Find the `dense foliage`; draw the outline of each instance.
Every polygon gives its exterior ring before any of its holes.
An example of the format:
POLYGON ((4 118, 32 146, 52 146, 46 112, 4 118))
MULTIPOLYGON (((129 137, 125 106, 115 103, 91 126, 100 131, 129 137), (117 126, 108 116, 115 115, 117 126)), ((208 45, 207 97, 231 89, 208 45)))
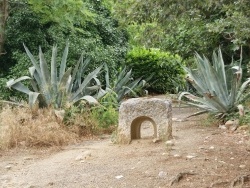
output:
POLYGON ((77 0, 57 0, 49 1, 39 0, 41 1, 33 0, 27 0, 28 3, 31 7, 34 12, 35 13, 41 18, 41 22, 44 23, 50 23, 50 22, 58 24, 61 27, 70 28, 73 30, 77 29, 76 28, 81 30, 81 27, 76 27, 76 22, 78 26, 84 25, 87 21, 93 22, 96 15, 92 11, 88 9, 89 4, 89 1, 77 0))
MULTIPOLYGON (((38 9, 22 1, 18 2, 14 1, 11 4, 11 10, 6 27, 6 39, 5 46, 6 54, 1 56, 0 57, 1 65, 0 74, 7 79, 20 77, 24 73, 28 73, 27 68, 31 65, 27 57, 23 46, 23 42, 34 54, 38 54, 38 46, 41 46, 46 57, 50 56, 51 51, 47 51, 55 44, 57 44, 59 53, 63 51, 66 39, 69 39, 70 43, 70 53, 68 57, 67 66, 73 66, 83 52, 83 59, 90 57, 92 62, 88 70, 94 69, 104 62, 108 64, 110 68, 110 76, 112 76, 124 60, 127 49, 127 35, 125 30, 120 29, 117 21, 111 17, 110 12, 100 1, 90 0, 85 2, 80 11, 85 11, 86 6, 88 8, 88 12, 99 16, 90 16, 94 19, 86 19, 82 22, 78 22, 75 18, 73 23, 71 22, 62 25, 55 21, 55 19, 61 15, 54 15, 53 19, 49 20, 50 17, 45 15, 47 11, 36 13, 38 9)), ((1 98, 7 98, 9 94, 7 93, 1 93, 1 98)), ((52 6, 48 14, 52 14, 53 8, 52 6)), ((0 85, 1 92, 5 86, 6 85, 0 85)), ((58 9, 62 8, 60 5, 58 9)), ((4 83, 2 80, 0 83, 4 83)), ((77 13, 72 13, 73 15, 77 13)))
POLYGON ((126 65, 132 69, 134 77, 141 77, 146 80, 150 78, 148 81, 149 86, 148 90, 155 93, 165 93, 167 92, 172 93, 176 93, 183 87, 184 83, 184 71, 182 67, 183 62, 180 56, 172 54, 168 52, 164 52, 159 50, 160 49, 156 49, 150 48, 152 49, 141 48, 137 47, 132 49, 127 55, 126 61, 126 65))
POLYGON ((146 1, 130 0, 126 1, 118 0, 114 0, 114 13, 117 17, 129 31, 131 36, 131 43, 135 45, 143 45, 147 47, 157 47, 169 51, 173 53, 177 53, 185 59, 189 59, 193 57, 194 51, 211 57, 214 48, 221 46, 226 61, 231 59, 232 55, 237 55, 239 58, 239 49, 240 45, 244 45, 243 54, 243 63, 247 62, 250 58, 249 48, 250 40, 250 24, 249 26, 250 11, 248 7, 250 6, 250 1, 246 0, 223 0, 219 1, 215 0, 203 0, 205 1, 193 0, 178 1, 174 0, 154 0, 146 1))

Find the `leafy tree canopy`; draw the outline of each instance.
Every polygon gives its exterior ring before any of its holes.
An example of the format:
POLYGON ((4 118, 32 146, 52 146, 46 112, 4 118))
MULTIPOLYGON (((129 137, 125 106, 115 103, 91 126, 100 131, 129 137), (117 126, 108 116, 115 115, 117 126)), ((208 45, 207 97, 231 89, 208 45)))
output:
POLYGON ((129 28, 131 35, 131 40, 133 45, 143 45, 149 47, 159 47, 179 54, 185 58, 193 57, 194 50, 207 55, 210 55, 212 50, 216 47, 221 46, 221 47, 227 55, 231 57, 234 53, 239 54, 237 51, 241 45, 245 46, 245 57, 250 57, 249 49, 250 45, 250 8, 249 10, 250 1, 246 0, 206 0, 202 1, 198 0, 182 0, 178 1, 174 0, 151 0, 147 1, 139 0, 129 0, 125 1, 119 0, 114 0, 114 13, 125 26, 129 28))
MULTIPOLYGON (((84 54, 84 58, 91 57, 91 63, 88 68, 92 70, 105 62, 110 67, 110 76, 112 77, 117 69, 125 59, 128 38, 125 30, 120 28, 117 20, 112 17, 110 10, 110 5, 108 1, 88 0, 78 0, 74 1, 70 0, 47 1, 43 0, 39 1, 25 0, 19 1, 15 0, 11 0, 9 17, 6 24, 6 34, 5 47, 6 53, 0 57, 1 66, 0 73, 5 80, 0 79, 0 89, 2 92, 5 87, 5 81, 8 78, 16 78, 22 75, 28 75, 27 69, 30 65, 24 50, 23 43, 36 55, 38 52, 38 47, 41 46, 46 58, 50 57, 50 53, 51 46, 57 44, 58 48, 58 54, 62 53, 67 38, 70 43, 70 53, 68 57, 67 66, 74 66, 81 54, 84 54), (68 17, 63 15, 67 13, 68 17), (78 4, 82 6, 77 6, 78 4)), ((7 96, 7 91, 3 93, 0 92, 0 96, 7 96)))
POLYGON ((51 22, 56 23, 63 27, 74 29, 75 25, 82 25, 86 23, 87 21, 94 22, 94 18, 96 15, 90 9, 88 2, 81 0, 55 0, 51 1, 45 0, 27 0, 33 11, 41 18, 41 22, 46 23, 51 22))

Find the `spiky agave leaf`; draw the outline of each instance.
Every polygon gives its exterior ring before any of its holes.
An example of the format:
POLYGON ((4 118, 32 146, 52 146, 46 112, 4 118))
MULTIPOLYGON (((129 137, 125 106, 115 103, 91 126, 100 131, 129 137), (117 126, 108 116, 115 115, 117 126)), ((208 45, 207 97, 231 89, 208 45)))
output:
POLYGON ((40 67, 38 63, 32 54, 29 50, 25 45, 24 43, 23 45, 25 49, 26 53, 30 59, 37 72, 38 72, 39 76, 41 76, 41 72, 40 67))
MULTIPOLYGON (((48 66, 45 60, 44 55, 41 49, 41 47, 39 47, 39 64, 38 62, 34 57, 27 47, 24 45, 25 50, 33 65, 34 66, 29 69, 31 75, 36 81, 39 88, 39 92, 43 94, 47 102, 47 104, 51 103, 53 97, 51 95, 52 92, 50 91, 52 90, 50 80, 51 77, 49 73, 48 66)), ((31 85, 34 86, 34 84, 31 85)))
POLYGON ((117 82, 115 84, 116 88, 115 86, 115 90, 119 90, 131 80, 132 69, 131 71, 130 69, 127 73, 126 70, 126 66, 120 73, 118 76, 117 82))
MULTIPOLYGON (((68 93, 72 92, 72 91, 74 84, 75 79, 76 81, 76 76, 79 71, 79 67, 83 62, 83 56, 82 54, 76 65, 73 71, 73 73, 70 80, 69 86, 67 91, 68 93)), ((77 78, 77 81, 81 81, 81 77, 79 74, 80 79, 78 80, 77 78)))
POLYGON ((55 97, 56 105, 57 108, 61 108, 63 104, 63 100, 67 100, 69 99, 65 99, 69 97, 66 95, 68 95, 67 91, 69 86, 69 81, 71 78, 71 70, 73 69, 69 68, 66 72, 65 71, 60 81, 58 81, 57 86, 58 84, 58 89, 55 97))
POLYGON ((53 46, 52 50, 51 65, 51 84, 53 89, 56 94, 57 90, 57 86, 58 88, 57 82, 58 78, 57 80, 57 67, 56 63, 57 51, 57 46, 53 46))
POLYGON ((61 80, 65 72, 67 59, 68 55, 69 47, 69 41, 67 40, 65 49, 64 50, 60 65, 59 80, 61 80))
POLYGON ((70 99, 70 101, 76 101, 76 98, 78 101, 78 98, 82 98, 78 96, 83 94, 80 94, 84 92, 82 91, 87 88, 86 87, 89 85, 90 81, 92 81, 98 74, 102 68, 103 67, 102 65, 100 66, 93 71, 88 74, 84 79, 80 86, 79 87, 76 92, 73 93, 70 99))
POLYGON ((35 103, 40 93, 36 92, 34 92, 30 91, 28 87, 21 83, 21 81, 27 80, 31 80, 33 79, 27 76, 22 76, 24 77, 21 77, 15 80, 13 79, 10 80, 6 83, 8 88, 12 88, 29 95, 29 105, 32 107, 35 103))
POLYGON ((250 78, 248 78, 241 86, 237 93, 236 100, 236 102, 237 100, 239 104, 243 102, 246 98, 248 98, 250 94, 249 92, 243 96, 244 92, 249 84, 250 82, 250 78))
POLYGON ((109 93, 115 93, 116 97, 118 103, 122 102, 121 101, 127 94, 132 93, 135 95, 137 94, 134 91, 135 88, 141 87, 143 86, 145 81, 140 78, 133 80, 131 76, 132 74, 132 70, 127 71, 126 67, 125 67, 118 73, 117 78, 112 82, 110 82, 109 74, 109 70, 107 65, 106 64, 104 65, 105 69, 105 76, 106 86, 105 90, 100 90, 99 96, 100 98, 109 93))
POLYGON ((98 101, 93 97, 89 95, 86 95, 80 98, 75 98, 73 102, 74 103, 75 103, 81 100, 84 100, 91 104, 98 104, 98 101))
POLYGON ((49 85, 51 84, 51 77, 48 66, 44 57, 44 55, 42 51, 41 47, 39 47, 39 57, 40 67, 41 73, 41 77, 44 83, 44 84, 49 85))
POLYGON ((41 93, 33 92, 29 92, 28 96, 29 94, 29 106, 32 108, 36 102, 38 98, 38 97, 40 94, 41 93))
MULTIPOLYGON (((236 66, 232 66, 226 69, 222 56, 220 48, 217 55, 214 51, 213 56, 211 64, 206 57, 202 57, 198 54, 196 54, 196 58, 197 70, 192 70, 185 68, 186 73, 187 71, 187 79, 193 86, 201 97, 198 97, 188 92, 182 92, 179 98, 181 100, 183 96, 193 102, 187 102, 190 104, 204 109, 208 111, 219 113, 226 113, 231 111, 235 109, 243 97, 241 97, 245 89, 250 83, 249 79, 241 85, 242 72, 240 64, 236 66)), ((231 63, 234 64, 234 62, 231 63)))
POLYGON ((56 108, 61 108, 64 102, 72 103, 76 102, 80 100, 85 100, 91 103, 97 103, 96 99, 90 95, 96 96, 100 96, 101 92, 97 92, 101 89, 101 84, 97 76, 101 70, 103 66, 98 67, 93 71, 86 75, 88 76, 83 77, 83 74, 87 71, 86 68, 90 62, 89 58, 83 61, 83 54, 80 58, 78 62, 73 70, 73 74, 71 76, 72 69, 70 68, 66 70, 66 66, 67 58, 68 54, 69 42, 67 41, 63 54, 60 65, 59 72, 57 70, 56 60, 57 52, 57 47, 53 45, 52 51, 51 62, 51 66, 50 70, 40 46, 39 49, 39 61, 37 61, 26 46, 24 45, 25 50, 31 61, 33 65, 29 70, 31 77, 24 76, 16 80, 12 79, 7 82, 7 86, 18 90, 29 95, 29 100, 30 105, 33 105, 37 99, 42 101, 38 102, 46 105, 44 106, 52 105, 56 108), (34 91, 30 91, 30 89, 20 82, 26 80, 30 80, 31 84, 34 91))
POLYGON ((40 69, 41 73, 40 78, 42 84, 40 86, 40 90, 42 90, 42 92, 47 101, 48 104, 52 103, 54 97, 53 96, 54 93, 53 88, 51 84, 51 77, 47 63, 44 57, 44 55, 41 49, 41 47, 39 47, 39 55, 40 69))
POLYGON ((28 94, 29 94, 30 91, 28 87, 21 83, 21 81, 27 80, 31 80, 31 78, 27 76, 23 76, 15 80, 13 79, 10 80, 6 83, 8 88, 12 88, 17 90, 23 93, 28 94))
MULTIPOLYGON (((135 95, 137 94, 134 91, 135 88, 138 87, 139 83, 141 82, 141 78, 139 78, 129 83, 128 84, 121 87, 120 90, 117 90, 117 88, 116 88, 116 92, 118 96, 118 101, 121 101, 124 97, 125 96, 130 93, 134 94, 135 95)), ((125 83, 127 83, 126 81, 125 83)))

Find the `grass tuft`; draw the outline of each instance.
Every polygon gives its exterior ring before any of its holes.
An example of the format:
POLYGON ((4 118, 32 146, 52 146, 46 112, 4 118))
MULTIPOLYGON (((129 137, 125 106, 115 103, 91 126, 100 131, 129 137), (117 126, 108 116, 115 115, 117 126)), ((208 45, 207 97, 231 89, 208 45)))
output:
POLYGON ((67 127, 56 117, 53 109, 40 109, 32 110, 28 108, 15 107, 5 106, 0 113, 0 150, 4 150, 17 147, 42 147, 59 146, 66 145, 70 143, 75 142, 79 137, 77 133, 74 130, 67 127))

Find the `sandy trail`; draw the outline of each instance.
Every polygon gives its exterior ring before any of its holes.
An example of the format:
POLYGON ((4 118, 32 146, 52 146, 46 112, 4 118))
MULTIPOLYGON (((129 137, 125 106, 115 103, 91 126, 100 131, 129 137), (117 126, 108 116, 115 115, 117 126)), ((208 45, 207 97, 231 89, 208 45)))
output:
MULTIPOLYGON (((34 188, 43 187, 66 188, 128 188, 132 187, 147 188, 172 187, 185 188, 190 187, 194 188, 213 187, 229 187, 232 181, 239 175, 250 174, 250 151, 248 150, 249 134, 241 132, 230 133, 215 127, 208 127, 203 125, 207 122, 205 116, 191 118, 187 121, 182 122, 174 121, 173 124, 174 146, 168 148, 163 142, 157 143, 153 143, 150 135, 153 131, 151 126, 146 126, 141 129, 144 138, 139 140, 133 140, 130 145, 119 145, 113 144, 110 140, 110 135, 105 135, 95 140, 85 141, 79 144, 68 146, 56 153, 50 153, 41 151, 40 154, 29 152, 25 152, 11 153, 4 155, 0 158, 0 187, 9 188, 34 188), (179 173, 183 173, 183 177, 178 181, 174 181, 179 173)), ((173 108, 173 118, 178 120, 197 111, 193 108, 173 108)), ((245 181, 242 187, 250 187, 250 181, 245 181)))

